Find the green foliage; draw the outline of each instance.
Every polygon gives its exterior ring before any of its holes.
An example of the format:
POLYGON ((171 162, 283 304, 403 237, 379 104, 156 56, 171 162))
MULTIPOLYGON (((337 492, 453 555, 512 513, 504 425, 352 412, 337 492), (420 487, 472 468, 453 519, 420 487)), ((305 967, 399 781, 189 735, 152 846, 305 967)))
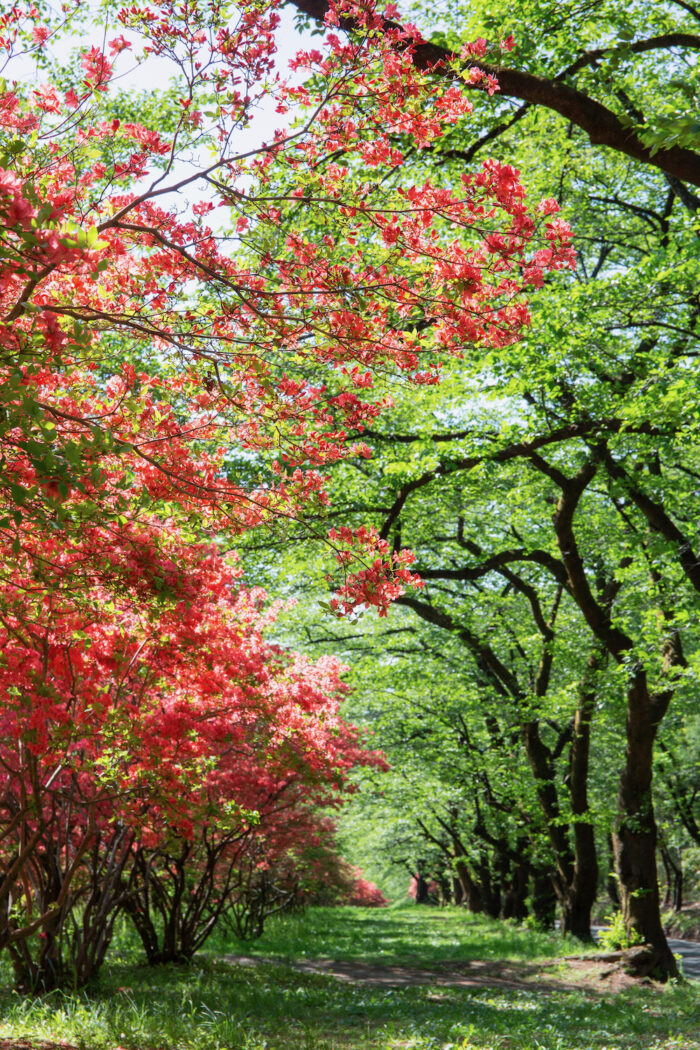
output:
MULTIPOLYGON (((697 508, 700 458, 697 196, 650 166, 595 144, 581 129, 544 106, 520 104, 506 93, 471 93, 475 111, 464 127, 450 128, 429 150, 405 157, 404 171, 451 187, 490 156, 518 167, 530 200, 554 197, 574 229, 577 272, 550 275, 530 299, 531 325, 519 343, 444 364, 442 384, 416 393, 389 375, 382 390, 394 405, 365 435, 374 457, 333 467, 335 516, 355 525, 369 520, 395 544, 413 549, 426 587, 393 610, 388 624, 327 625, 306 600, 295 620, 309 645, 342 652, 353 664, 352 718, 373 726, 393 768, 389 776, 364 783, 365 801, 352 802, 351 823, 374 826, 353 839, 365 857, 394 863, 397 874, 420 863, 435 871, 456 830, 473 865, 489 838, 511 849, 525 839, 528 858, 553 870, 553 841, 562 856, 573 841, 569 732, 585 685, 590 695, 591 752, 586 811, 580 823, 594 826, 601 869, 608 836, 617 826, 638 832, 633 813, 616 815, 617 779, 624 764, 627 691, 634 668, 643 667, 650 693, 674 698, 657 736, 663 787, 655 801, 670 859, 688 857, 687 887, 695 886, 691 842, 699 832, 697 750, 686 730, 698 690, 700 592, 681 565, 680 552, 700 549, 697 508), (601 643, 588 608, 574 598, 564 556, 571 548, 551 527, 564 486, 587 461, 595 471, 575 510, 572 528, 586 584, 613 627, 627 638, 624 656, 601 643), (684 535, 680 541, 651 522, 645 498, 661 508, 684 535), (523 737, 538 735, 547 762, 527 764, 523 737), (546 814, 541 788, 548 777, 557 798, 546 814), (479 576, 475 569, 512 551, 521 552, 479 576), (521 446, 540 441, 530 455, 521 446)), ((512 32, 514 52, 489 51, 488 59, 579 90, 606 107, 655 152, 676 145, 697 149, 697 15, 692 5, 609 0, 588 4, 556 0, 481 0, 465 5, 412 4, 411 14, 428 40, 454 49, 481 36, 492 44, 512 32), (658 39, 675 33, 673 47, 658 39)), ((285 583, 294 575, 294 554, 282 555, 285 583)), ((318 577, 303 553, 297 556, 307 582, 318 577)))
POLYGON ((601 931, 598 938, 598 942, 603 949, 611 951, 623 950, 634 946, 643 943, 643 937, 634 929, 628 930, 625 925, 624 916, 620 910, 614 914, 606 916, 607 927, 601 931))

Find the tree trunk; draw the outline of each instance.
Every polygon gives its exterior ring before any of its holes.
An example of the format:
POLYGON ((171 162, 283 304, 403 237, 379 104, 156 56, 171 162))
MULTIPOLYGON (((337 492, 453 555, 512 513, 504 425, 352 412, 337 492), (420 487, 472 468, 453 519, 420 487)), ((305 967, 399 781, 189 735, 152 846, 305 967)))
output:
POLYGON ((653 746, 657 728, 664 711, 650 696, 645 671, 637 667, 628 688, 627 709, 627 743, 624 769, 621 774, 618 792, 618 816, 613 841, 621 904, 626 928, 639 934, 649 947, 648 973, 661 981, 679 977, 677 963, 669 947, 662 927, 656 859, 657 834, 652 797, 653 746))
POLYGON ((473 877, 466 860, 466 851, 458 835, 454 831, 452 835, 455 858, 455 868, 458 880, 462 890, 462 900, 466 902, 468 910, 473 913, 479 913, 484 910, 481 889, 473 877))
POLYGON ((576 715, 570 762, 570 793, 572 813, 585 819, 573 823, 574 850, 570 846, 568 825, 562 823, 552 753, 541 741, 538 723, 534 720, 522 726, 523 738, 531 768, 536 781, 538 798, 546 821, 549 840, 557 869, 552 873, 553 885, 562 908, 562 930, 584 941, 591 940, 590 915, 597 891, 597 861, 593 828, 588 817, 587 783, 588 771, 590 711, 595 694, 587 694, 580 700, 576 715))
POLYGON ((620 908, 620 899, 617 881, 613 871, 615 864, 615 857, 613 839, 611 834, 607 834, 607 852, 608 868, 609 874, 606 880, 606 889, 612 905, 616 912, 620 908))
POLYGON ((524 920, 528 914, 527 900, 530 874, 530 864, 526 858, 512 865, 510 876, 505 886, 502 918, 512 918, 520 922, 524 920))
POLYGON ((416 887, 415 904, 426 904, 430 903, 427 881, 420 874, 416 874, 416 887))
MULTIPOLYGON (((591 911, 596 899, 598 882, 598 865, 594 829, 590 816, 587 789, 588 785, 590 742, 590 726, 595 704, 596 695, 594 689, 582 689, 574 721, 574 731, 570 754, 569 771, 569 794, 573 817, 574 857, 573 873, 563 905, 562 926, 564 932, 584 941, 591 941, 591 911)), ((598 667, 599 653, 594 653, 588 661, 589 671, 594 673, 598 667)))
POLYGON ((551 874, 547 872, 536 871, 533 878, 532 903, 532 915, 544 929, 553 929, 555 921, 557 898, 552 879, 551 874))
POLYGON ((664 907, 671 907, 676 912, 681 911, 683 898, 683 872, 681 863, 676 864, 667 846, 662 841, 661 846, 661 855, 666 875, 666 889, 664 899, 664 907))
MULTIPOLYGON (((672 688, 651 697, 644 668, 638 664, 629 669, 627 692, 626 757, 619 784, 617 825, 613 840, 623 916, 628 932, 636 931, 648 945, 646 972, 662 980, 678 976, 677 964, 669 948, 661 925, 656 865, 656 833, 651 792, 653 747, 656 732, 672 697, 672 688)), ((593 595, 574 532, 573 521, 581 496, 598 471, 598 461, 591 459, 583 464, 573 479, 558 478, 561 494, 553 519, 559 549, 567 574, 572 595, 592 631, 621 667, 627 665, 635 646, 632 638, 610 620, 610 599, 601 605, 593 595)), ((680 643, 669 616, 669 634, 664 644, 664 667, 666 671, 683 661, 680 643)), ((625 567, 628 559, 622 558, 620 565, 625 567)))
POLYGON ((562 906, 562 932, 585 942, 592 941, 591 928, 591 915, 592 903, 586 900, 582 902, 574 898, 566 901, 562 906))
POLYGON ((477 867, 477 873, 481 890, 484 911, 493 918, 498 918, 501 913, 502 902, 501 883, 499 878, 493 878, 488 856, 483 855, 477 867))

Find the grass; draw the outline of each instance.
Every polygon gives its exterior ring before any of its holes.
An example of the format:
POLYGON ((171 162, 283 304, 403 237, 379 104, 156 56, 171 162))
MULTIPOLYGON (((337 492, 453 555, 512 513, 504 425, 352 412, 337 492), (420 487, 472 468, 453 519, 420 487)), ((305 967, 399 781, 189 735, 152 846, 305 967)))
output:
MULTIPOLYGON (((68 1042, 85 1050, 322 1050, 638 1050, 687 1050, 700 1047, 700 985, 659 989, 639 987, 612 996, 584 990, 545 991, 535 986, 515 990, 456 988, 432 985, 395 988, 344 983, 329 976, 295 972, 285 961, 250 967, 229 966, 208 954, 186 967, 148 967, 134 963, 132 949, 123 944, 93 989, 76 994, 56 993, 29 1001, 6 989, 0 993, 0 1036, 68 1042)), ((432 966, 449 961, 479 959, 546 962, 562 952, 562 943, 553 937, 472 918, 461 912, 402 908, 377 911, 354 909, 317 909, 272 923, 264 939, 252 946, 221 938, 215 950, 286 959, 315 957, 432 966)))
POLYGON ((501 960, 517 958, 524 960, 547 959, 562 953, 562 939, 556 935, 532 930, 470 914, 461 909, 424 907, 407 904, 384 909, 340 908, 313 908, 305 912, 282 916, 269 924, 263 936, 252 944, 229 937, 209 942, 209 951, 220 954, 227 952, 287 959, 329 958, 335 960, 360 960, 370 963, 429 967, 447 962, 467 962, 478 959, 501 960))

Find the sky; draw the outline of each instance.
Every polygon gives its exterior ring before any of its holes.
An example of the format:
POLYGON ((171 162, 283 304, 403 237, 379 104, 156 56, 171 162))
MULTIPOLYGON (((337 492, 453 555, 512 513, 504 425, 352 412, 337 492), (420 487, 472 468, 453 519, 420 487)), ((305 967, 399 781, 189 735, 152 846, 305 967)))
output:
MULTIPOLYGON (((76 50, 86 50, 92 47, 107 50, 106 42, 120 34, 137 46, 138 37, 119 26, 106 26, 104 13, 93 0, 80 4, 81 20, 74 24, 72 33, 47 42, 45 49, 49 58, 61 63, 66 62, 76 50)), ((116 65, 119 75, 115 79, 120 87, 134 90, 151 89, 156 85, 166 83, 172 75, 172 66, 169 61, 152 56, 137 64, 129 60, 131 52, 122 52, 116 65)), ((281 21, 276 34, 278 53, 277 69, 282 76, 289 76, 288 63, 300 48, 318 47, 318 37, 308 32, 300 32, 295 25, 295 10, 282 6, 279 12, 281 21)), ((240 131, 240 152, 255 148, 272 139, 274 132, 284 124, 284 118, 275 112, 276 99, 270 96, 256 111, 255 118, 248 128, 240 131)), ((34 87, 50 79, 47 73, 37 68, 33 55, 24 52, 13 56, 10 61, 0 65, 0 76, 10 82, 15 81, 34 87)))

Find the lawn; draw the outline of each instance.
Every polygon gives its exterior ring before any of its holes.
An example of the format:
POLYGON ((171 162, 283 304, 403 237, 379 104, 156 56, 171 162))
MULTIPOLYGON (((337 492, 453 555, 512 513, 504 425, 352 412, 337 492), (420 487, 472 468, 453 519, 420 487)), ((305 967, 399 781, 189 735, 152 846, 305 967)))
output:
POLYGON ((382 910, 319 909, 271 922, 264 938, 253 945, 222 937, 189 966, 148 968, 137 960, 134 947, 124 938, 96 986, 77 994, 54 993, 29 1001, 6 989, 2 991, 0 1036, 61 1042, 89 1050, 295 1050, 468 1050, 475 1047, 514 1050, 616 1050, 626 1048, 677 1050, 700 1047, 700 984, 659 988, 639 986, 611 994, 600 981, 595 987, 572 987, 567 966, 554 960, 577 949, 556 937, 472 917, 458 910, 401 907, 382 910), (480 960, 488 965, 482 986, 455 987, 435 982, 404 987, 353 983, 325 974, 297 972, 291 962, 314 958, 371 963, 376 966, 405 965, 467 974, 480 960), (495 974, 523 974, 519 987, 490 986, 489 969, 495 974), (220 956, 241 954, 266 960, 253 966, 222 961, 220 956))

